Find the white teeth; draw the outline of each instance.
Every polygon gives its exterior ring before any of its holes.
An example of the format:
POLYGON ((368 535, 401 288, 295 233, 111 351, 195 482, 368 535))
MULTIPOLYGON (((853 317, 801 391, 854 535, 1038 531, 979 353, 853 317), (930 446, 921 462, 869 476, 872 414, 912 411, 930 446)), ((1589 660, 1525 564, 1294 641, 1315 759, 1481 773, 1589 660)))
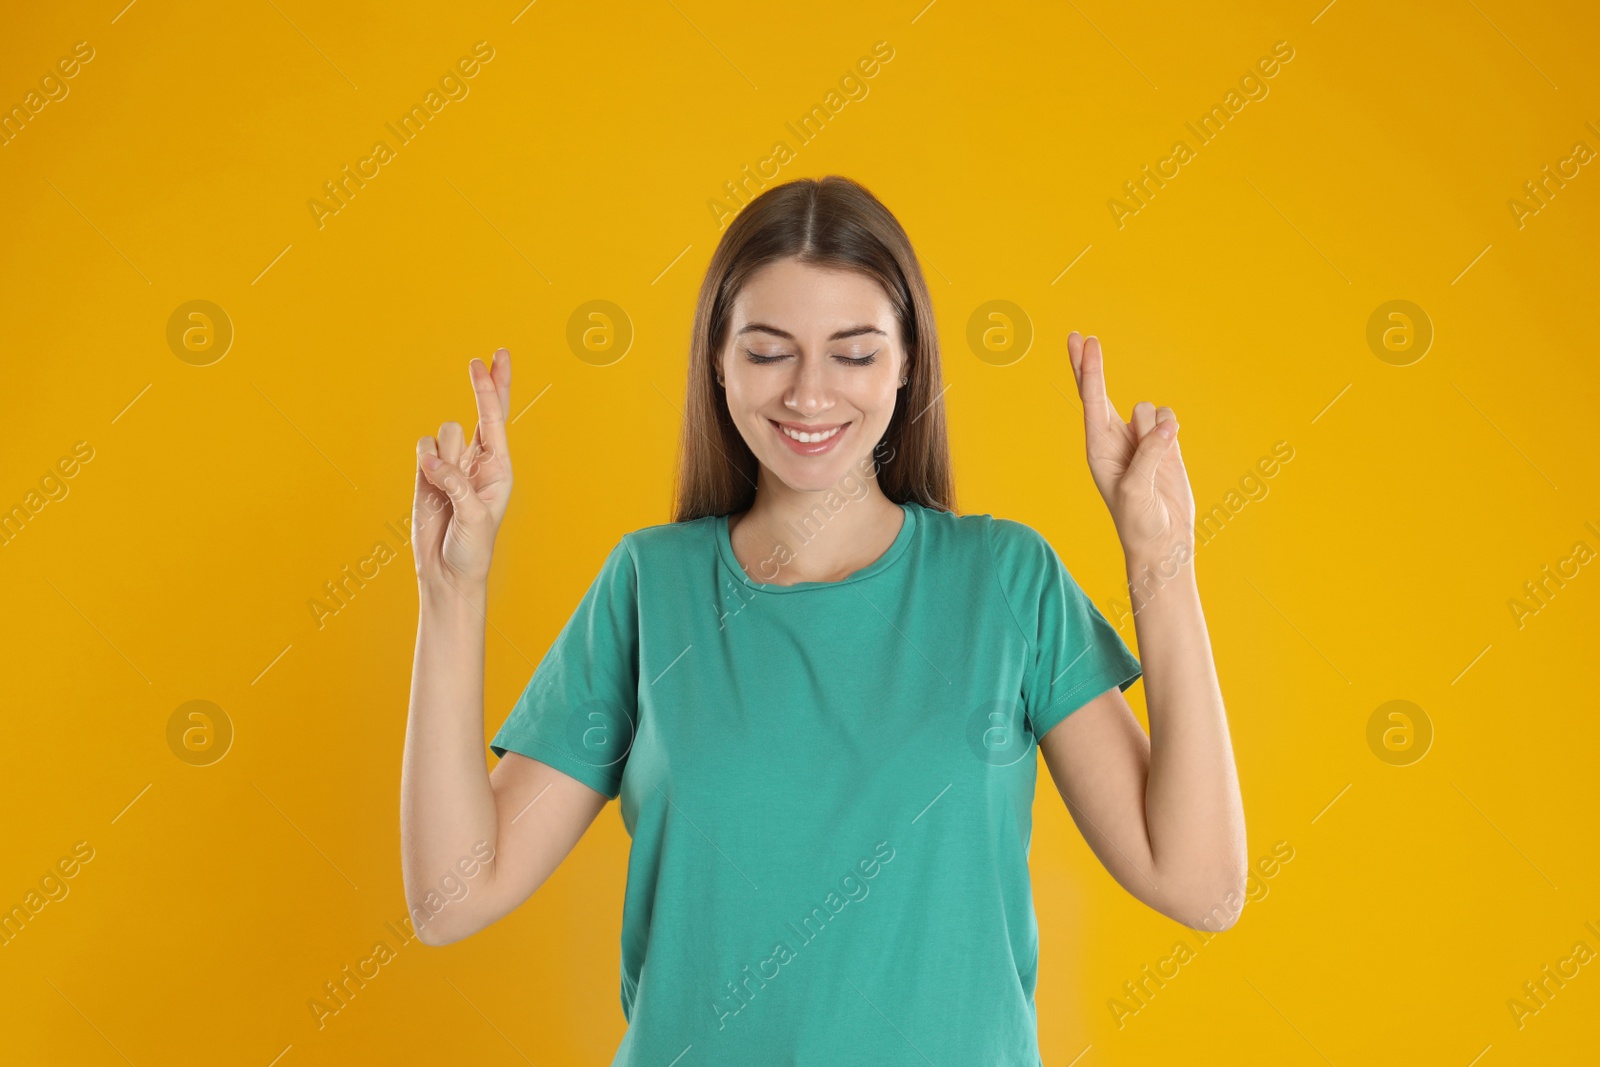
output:
POLYGON ((836 427, 823 433, 807 433, 794 431, 787 427, 780 425, 779 427, 782 432, 793 439, 802 443, 817 443, 828 439, 837 434, 843 427, 836 427))

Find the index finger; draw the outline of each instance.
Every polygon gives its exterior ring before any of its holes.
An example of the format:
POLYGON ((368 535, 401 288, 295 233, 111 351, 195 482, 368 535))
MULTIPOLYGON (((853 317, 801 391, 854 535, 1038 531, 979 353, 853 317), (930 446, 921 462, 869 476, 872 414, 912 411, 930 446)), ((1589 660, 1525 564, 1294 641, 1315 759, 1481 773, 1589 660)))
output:
POLYGON ((1098 337, 1092 336, 1084 339, 1074 331, 1068 337, 1069 353, 1074 361, 1086 420, 1102 428, 1121 421, 1107 395, 1103 370, 1103 358, 1098 337))
POLYGON ((478 424, 475 436, 480 446, 486 444, 494 454, 505 456, 509 451, 505 427, 505 413, 509 406, 510 376, 510 353, 503 348, 497 350, 493 357, 494 366, 480 373, 469 362, 469 370, 476 396, 478 415, 478 424))

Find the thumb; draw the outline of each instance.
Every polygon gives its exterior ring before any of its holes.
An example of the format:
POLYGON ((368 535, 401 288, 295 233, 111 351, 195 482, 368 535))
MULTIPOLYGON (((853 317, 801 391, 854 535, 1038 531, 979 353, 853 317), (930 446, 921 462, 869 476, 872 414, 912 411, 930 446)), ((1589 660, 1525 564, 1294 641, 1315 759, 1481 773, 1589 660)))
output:
POLYGON ((1176 440, 1177 424, 1174 419, 1166 419, 1156 423, 1140 442, 1130 463, 1127 477, 1144 484, 1153 483, 1160 462, 1176 440))
POLYGON ((442 459, 431 452, 424 452, 420 457, 420 466, 424 477, 430 484, 448 497, 457 520, 470 524, 478 521, 486 512, 485 505, 472 489, 463 473, 457 465, 442 459))
POLYGON ((434 520, 440 513, 446 511, 447 496, 434 486, 425 473, 422 461, 424 455, 437 456, 437 444, 432 436, 423 436, 417 443, 412 525, 413 545, 418 548, 430 543, 436 543, 442 535, 437 529, 438 523, 434 520))

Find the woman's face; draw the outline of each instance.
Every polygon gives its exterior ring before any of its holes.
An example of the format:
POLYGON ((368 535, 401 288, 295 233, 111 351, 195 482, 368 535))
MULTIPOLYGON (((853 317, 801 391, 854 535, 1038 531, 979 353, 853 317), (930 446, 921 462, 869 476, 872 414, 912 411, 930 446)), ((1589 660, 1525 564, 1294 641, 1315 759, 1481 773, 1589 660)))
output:
POLYGON ((907 365, 892 307, 878 282, 859 272, 821 268, 790 258, 768 264, 752 275, 732 305, 728 340, 719 359, 732 420, 761 465, 794 491, 824 491, 868 470, 872 449, 886 432, 907 365), (796 440, 785 428, 809 436, 826 435, 823 440, 796 440))

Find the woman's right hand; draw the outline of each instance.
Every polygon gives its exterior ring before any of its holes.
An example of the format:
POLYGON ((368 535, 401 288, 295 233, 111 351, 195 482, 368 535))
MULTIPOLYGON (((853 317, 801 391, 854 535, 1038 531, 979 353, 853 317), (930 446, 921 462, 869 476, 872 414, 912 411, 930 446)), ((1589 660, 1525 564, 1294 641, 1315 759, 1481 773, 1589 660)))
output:
POLYGON ((418 462, 412 522, 412 544, 419 584, 437 583, 464 592, 486 584, 496 534, 507 509, 513 481, 505 425, 505 413, 509 407, 511 369, 509 352, 503 348, 496 350, 489 368, 477 357, 469 361, 469 373, 476 396, 478 423, 472 442, 466 445, 461 424, 451 421, 441 425, 437 437, 423 436, 417 443, 418 462))

